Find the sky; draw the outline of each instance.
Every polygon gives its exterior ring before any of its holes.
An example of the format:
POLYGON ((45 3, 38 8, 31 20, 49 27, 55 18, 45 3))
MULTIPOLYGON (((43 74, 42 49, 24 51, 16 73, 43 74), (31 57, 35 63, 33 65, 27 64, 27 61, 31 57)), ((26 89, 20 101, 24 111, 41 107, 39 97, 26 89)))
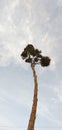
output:
POLYGON ((0 130, 27 130, 28 123, 30 115, 33 99, 33 93, 34 87, 32 70, 31 69, 30 64, 25 63, 20 56, 21 53, 26 46, 27 44, 31 44, 36 48, 37 48, 42 51, 42 55, 51 57, 51 63, 49 67, 45 68, 42 68, 39 64, 35 67, 37 75, 38 83, 38 104, 36 117, 35 130, 61 130, 62 128, 62 0, 10 0, 0 0, 0 130))

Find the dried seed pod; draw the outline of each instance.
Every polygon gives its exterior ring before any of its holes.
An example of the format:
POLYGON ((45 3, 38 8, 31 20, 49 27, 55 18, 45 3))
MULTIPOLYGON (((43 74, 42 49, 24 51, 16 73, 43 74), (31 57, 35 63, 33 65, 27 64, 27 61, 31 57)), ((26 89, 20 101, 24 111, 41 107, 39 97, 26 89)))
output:
POLYGON ((46 56, 42 56, 40 64, 42 65, 40 66, 46 67, 50 65, 50 58, 46 56))

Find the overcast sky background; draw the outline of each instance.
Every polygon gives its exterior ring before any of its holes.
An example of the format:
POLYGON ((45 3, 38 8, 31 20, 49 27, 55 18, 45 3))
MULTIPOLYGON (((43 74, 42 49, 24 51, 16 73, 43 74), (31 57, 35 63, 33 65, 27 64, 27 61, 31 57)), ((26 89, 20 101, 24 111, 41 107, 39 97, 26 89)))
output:
POLYGON ((62 128, 62 0, 0 0, 0 130, 27 130, 28 121, 30 116, 31 109, 33 98, 33 77, 30 65, 27 64, 21 59, 20 54, 28 43, 32 44, 37 48, 41 50, 42 50, 42 54, 45 55, 50 56, 51 60, 51 65, 47 68, 41 68, 41 66, 36 66, 36 70, 38 77, 38 83, 39 89, 37 115, 35 126, 35 130, 41 130, 39 129, 46 130, 61 130, 62 128))

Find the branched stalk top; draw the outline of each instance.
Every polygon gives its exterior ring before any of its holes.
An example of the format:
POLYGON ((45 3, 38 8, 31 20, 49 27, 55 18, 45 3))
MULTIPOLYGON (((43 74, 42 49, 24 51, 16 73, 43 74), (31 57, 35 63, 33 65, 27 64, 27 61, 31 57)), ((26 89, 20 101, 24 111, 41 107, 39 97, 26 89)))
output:
POLYGON ((34 63, 36 66, 36 64, 40 64, 41 66, 46 67, 50 65, 50 61, 51 61, 49 57, 47 56, 42 56, 41 51, 36 48, 33 48, 35 47, 31 44, 28 44, 24 49, 22 53, 21 54, 22 59, 26 61, 24 62, 30 63, 34 63))

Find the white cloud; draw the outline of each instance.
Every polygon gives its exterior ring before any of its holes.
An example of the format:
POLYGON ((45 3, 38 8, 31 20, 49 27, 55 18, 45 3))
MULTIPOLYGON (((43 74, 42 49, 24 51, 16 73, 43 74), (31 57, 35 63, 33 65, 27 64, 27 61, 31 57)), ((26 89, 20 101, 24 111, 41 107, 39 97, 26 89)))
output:
MULTIPOLYGON (((61 59, 61 43, 58 42, 62 41, 60 36, 59 38, 59 34, 61 33, 61 20, 60 9, 57 9, 58 14, 56 17, 56 12, 57 2, 56 5, 55 3, 53 8, 49 8, 47 9, 46 5, 48 5, 51 7, 53 4, 54 3, 53 1, 51 6, 51 3, 49 2, 42 1, 42 5, 40 1, 41 0, 37 1, 34 5, 34 1, 28 0, 30 1, 25 1, 25 0, 21 3, 22 2, 18 0, 14 1, 14 0, 5 4, 3 10, 3 12, 1 8, 2 15, 1 13, 0 30, 0 45, 2 45, 0 53, 0 66, 5 65, 7 65, 14 61, 14 63, 21 63, 20 56, 19 58, 20 53, 23 49, 23 47, 29 43, 33 43, 36 48, 36 45, 39 49, 43 50, 43 55, 47 55, 51 57, 52 61, 51 62, 51 66, 50 68, 54 70, 56 67, 57 61, 58 63, 61 59), (54 18, 53 10, 54 10, 55 16, 54 18), (38 5, 38 4, 40 4, 40 9, 38 5), (60 21, 58 21, 58 17, 60 20, 60 21), (37 8, 38 6, 38 10, 37 8), (60 24, 58 23, 60 22, 60 24), (60 47, 59 45, 60 43, 60 47)), ((3 7, 3 4, 2 5, 3 7)))
POLYGON ((59 86, 60 84, 59 85, 53 88, 53 89, 57 96, 57 101, 62 103, 62 86, 59 86))
MULTIPOLYGON (((53 84, 51 87, 51 85, 46 87, 49 89, 50 89, 50 90, 53 96, 53 92, 55 96, 55 98, 52 96, 51 100, 57 103, 62 103, 62 86, 61 79, 60 82, 59 80, 57 84, 53 84)), ((45 84, 45 86, 46 86, 46 85, 45 84)))
POLYGON ((3 25, 0 24, 0 33, 3 33, 4 32, 4 28, 3 25))
POLYGON ((57 0, 57 5, 60 7, 62 7, 62 0, 57 0))
MULTIPOLYGON (((48 103, 47 104, 46 100, 43 99, 42 104, 40 101, 38 104, 38 114, 42 117, 44 117, 52 122, 55 122, 53 123, 60 127, 62 126, 61 120, 60 120, 56 117, 55 116, 51 110, 48 103)), ((51 127, 52 127, 52 126, 51 125, 51 127)))
POLYGON ((13 127, 13 124, 7 117, 0 114, 0 129, 5 129, 9 127, 9 128, 13 127))

